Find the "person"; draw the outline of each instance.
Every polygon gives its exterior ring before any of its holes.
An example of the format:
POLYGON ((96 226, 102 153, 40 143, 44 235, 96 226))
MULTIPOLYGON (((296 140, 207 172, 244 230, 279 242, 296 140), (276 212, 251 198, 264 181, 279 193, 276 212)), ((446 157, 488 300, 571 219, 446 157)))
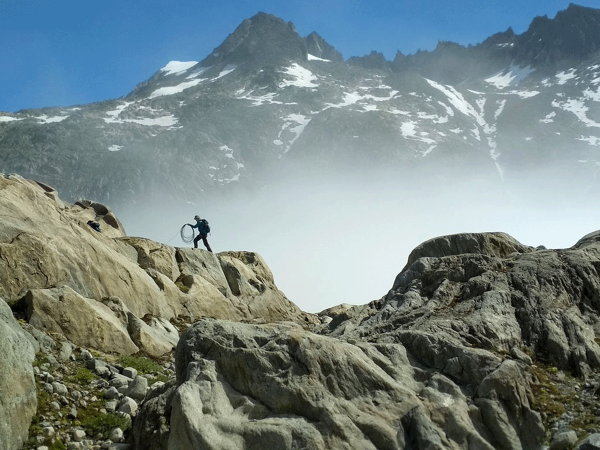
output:
POLYGON ((209 252, 213 252, 207 240, 207 235, 210 230, 209 225, 208 227, 208 222, 196 215, 193 220, 196 220, 196 225, 188 224, 190 227, 198 229, 198 235, 194 239, 194 248, 198 248, 198 242, 201 238, 204 245, 209 252))

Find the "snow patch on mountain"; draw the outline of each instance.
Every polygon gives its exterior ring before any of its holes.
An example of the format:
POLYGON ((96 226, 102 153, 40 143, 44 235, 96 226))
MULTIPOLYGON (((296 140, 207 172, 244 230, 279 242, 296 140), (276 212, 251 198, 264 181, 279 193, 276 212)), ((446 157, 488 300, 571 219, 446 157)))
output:
POLYGON ((154 91, 150 94, 149 99, 156 98, 162 96, 172 95, 183 92, 183 91, 192 87, 196 86, 201 83, 205 79, 195 79, 190 81, 184 82, 174 86, 170 86, 162 87, 154 91))
POLYGON ((212 68, 212 66, 208 66, 210 67, 202 67, 198 68, 186 77, 186 79, 191 79, 196 78, 201 75, 208 70, 212 68))
POLYGON ((148 98, 151 99, 159 97, 172 95, 180 93, 187 89, 194 87, 205 81, 213 82, 225 76, 234 71, 238 67, 235 65, 227 65, 217 76, 209 79, 207 78, 196 78, 210 68, 200 68, 185 78, 189 80, 172 86, 164 86, 153 91, 148 98))
POLYGON ((169 75, 173 75, 180 74, 186 71, 198 63, 197 61, 189 61, 185 62, 177 61, 170 61, 167 65, 160 70, 165 76, 169 75))
POLYGON ((494 116, 495 120, 499 120, 498 119, 504 110, 507 100, 501 100, 498 108, 496 111, 494 116))
POLYGON ((10 122, 24 120, 23 118, 19 118, 7 116, 0 116, 0 123, 5 122, 10 122))
POLYGON ((430 85, 445 94, 452 106, 457 110, 467 116, 475 119, 478 124, 482 126, 486 126, 486 123, 481 113, 480 113, 464 98, 465 97, 452 86, 444 86, 434 81, 427 79, 425 79, 430 85))
POLYGON ((425 132, 417 133, 417 126, 419 124, 413 121, 409 121, 403 123, 400 128, 400 131, 403 137, 409 139, 418 141, 423 142, 430 145, 437 144, 435 140, 425 137, 430 134, 425 132))
POLYGON ((582 99, 577 99, 569 98, 567 101, 561 102, 555 100, 552 102, 552 106, 574 114, 578 119, 588 127, 600 127, 600 123, 597 122, 587 117, 587 113, 589 109, 585 104, 582 99))
POLYGON ((552 112, 548 114, 547 114, 544 119, 540 119, 540 122, 543 123, 553 123, 554 121, 554 117, 556 117, 556 112, 552 112))
POLYGON ((44 124, 61 122, 70 116, 53 116, 51 117, 46 115, 42 115, 40 116, 36 116, 32 117, 37 120, 39 121, 37 122, 44 124))
MULTIPOLYGON (((447 97, 449 102, 456 110, 475 121, 475 126, 471 131, 472 136, 478 141, 483 142, 481 131, 483 131, 489 150, 489 154, 496 167, 501 179, 504 179, 503 175, 504 171, 498 162, 499 154, 496 141, 497 127, 495 123, 488 123, 485 119, 485 108, 487 100, 483 93, 479 93, 478 97, 475 101, 476 108, 458 91, 454 87, 442 85, 429 79, 425 79, 430 85, 441 92, 447 97)), ((494 115, 495 121, 502 113, 506 104, 506 99, 497 103, 497 107, 494 115)))
POLYGON ((528 66, 523 68, 519 66, 510 64, 511 66, 497 73, 491 77, 483 80, 499 89, 503 89, 509 86, 516 86, 536 70, 528 66))
POLYGON ((269 93, 261 95, 253 95, 255 91, 253 89, 246 94, 244 89, 240 89, 235 93, 237 99, 242 100, 248 100, 252 102, 251 106, 256 107, 261 106, 265 104, 288 105, 297 105, 297 102, 283 102, 276 99, 278 93, 269 93))
MULTIPOLYGON (((399 92, 395 90, 391 90, 388 96, 377 96, 370 94, 362 94, 358 91, 350 92, 344 92, 344 96, 341 101, 341 103, 333 104, 335 103, 327 103, 324 109, 333 108, 341 108, 361 103, 360 104, 364 111, 373 111, 379 108, 371 102, 379 103, 392 100, 399 92)), ((378 89, 392 89, 391 87, 386 86, 378 86, 378 89)), ((362 90, 371 88, 360 87, 361 91, 362 90)), ((399 110, 398 113, 403 114, 399 110)))
POLYGON ((214 81, 223 77, 234 71, 237 67, 236 65, 227 65, 219 74, 218 76, 210 80, 210 81, 214 81))
POLYGON ((331 62, 331 60, 323 59, 313 55, 309 54, 308 55, 308 60, 311 61, 318 61, 327 62, 331 62))
POLYGON ((284 88, 289 86, 293 86, 307 88, 314 88, 320 85, 313 83, 318 79, 312 72, 296 63, 295 63, 288 67, 283 72, 289 76, 289 78, 282 81, 279 85, 280 88, 284 88))
POLYGON ((146 126, 151 126, 172 127, 178 123, 178 119, 173 115, 168 115, 159 117, 152 118, 130 119, 123 119, 122 121, 126 123, 133 123, 146 126))
POLYGON ((311 119, 301 114, 296 114, 292 113, 283 119, 284 123, 278 134, 278 138, 272 142, 279 146, 283 146, 283 154, 287 153, 294 143, 300 136, 311 119), (283 136, 285 134, 290 134, 289 139, 286 140, 283 136))
POLYGON ((600 146, 600 137, 594 136, 590 136, 586 137, 582 136, 577 140, 581 141, 588 142, 589 145, 594 146, 600 146))
POLYGON ((555 76, 558 80, 557 85, 562 85, 566 84, 569 80, 577 78, 576 77, 575 73, 576 69, 570 69, 568 72, 562 71, 556 74, 556 76, 555 76))
POLYGON ((236 161, 234 155, 234 150, 226 145, 220 145, 219 150, 223 152, 227 162, 223 162, 217 167, 213 165, 209 166, 210 174, 209 172, 209 177, 222 185, 228 184, 234 182, 238 182, 241 175, 240 169, 244 168, 244 165, 236 161))
POLYGON ((540 94, 540 92, 538 91, 520 91, 515 90, 507 92, 500 94, 505 95, 516 95, 523 99, 534 97, 540 94))
POLYGON ((600 88, 598 88, 595 92, 589 89, 586 89, 583 93, 583 94, 585 98, 596 102, 600 102, 600 88))
MULTIPOLYGON (((109 116, 108 118, 104 117, 103 119, 105 123, 115 124, 132 123, 145 126, 152 126, 171 127, 178 123, 178 119, 172 114, 167 115, 150 117, 126 118, 119 118, 122 112, 135 103, 136 102, 126 102, 118 106, 114 110, 108 111, 105 114, 109 116)), ((142 106, 140 109, 145 109, 153 113, 161 113, 161 111, 142 106)))

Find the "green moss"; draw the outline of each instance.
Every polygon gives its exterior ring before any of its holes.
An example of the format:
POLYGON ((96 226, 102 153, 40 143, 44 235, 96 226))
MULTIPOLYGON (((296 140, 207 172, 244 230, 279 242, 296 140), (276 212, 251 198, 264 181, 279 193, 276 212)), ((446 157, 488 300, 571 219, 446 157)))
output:
POLYGON ((36 367, 40 367, 44 364, 48 362, 47 356, 44 354, 40 352, 38 353, 37 353, 35 358, 33 362, 33 366, 36 367))
POLYGON ((40 383, 38 381, 37 386, 37 398, 38 404, 37 411, 36 415, 32 419, 32 421, 29 427, 29 435, 34 436, 42 433, 42 428, 40 424, 40 415, 44 413, 47 410, 52 399, 51 395, 46 391, 40 387, 40 383))
POLYGON ((53 446, 49 447, 49 450, 66 450, 66 448, 65 446, 60 439, 58 439, 51 445, 53 446))
POLYGON ((126 367, 131 367, 137 370, 139 374, 158 373, 163 369, 159 364, 144 356, 123 355, 119 357, 118 363, 126 367))
POLYGON ((94 374, 86 368, 79 368, 75 375, 73 377, 74 381, 82 385, 89 385, 92 380, 97 377, 94 374))
POLYGON ((131 426, 131 420, 128 418, 116 413, 101 414, 93 408, 87 407, 80 415, 80 422, 85 431, 88 436, 96 436, 100 434, 106 439, 111 431, 116 428, 120 428, 124 431, 128 430, 131 426))

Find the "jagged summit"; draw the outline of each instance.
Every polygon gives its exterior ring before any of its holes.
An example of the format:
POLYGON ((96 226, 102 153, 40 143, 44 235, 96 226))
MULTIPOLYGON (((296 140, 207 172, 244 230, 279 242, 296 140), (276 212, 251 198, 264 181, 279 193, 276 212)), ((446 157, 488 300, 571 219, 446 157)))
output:
POLYGON ((343 55, 331 45, 324 40, 320 35, 315 32, 313 32, 304 38, 307 46, 308 53, 314 56, 328 60, 340 62, 344 61, 343 55))
POLYGON ((348 59, 348 64, 368 69, 389 70, 389 62, 385 58, 385 57, 382 53, 373 50, 370 54, 362 57, 352 57, 348 59))
POLYGON ((239 65, 250 61, 255 62, 275 62, 288 59, 299 61, 307 61, 306 43, 298 34, 293 24, 270 14, 260 12, 251 18, 244 20, 233 33, 228 36, 225 41, 199 64, 205 67, 223 63, 239 65))
POLYGON ((536 66, 567 65, 582 61, 596 53, 600 50, 600 10, 581 6, 571 3, 566 10, 558 12, 554 19, 549 19, 547 15, 536 17, 526 32, 519 36, 514 55, 515 60, 531 63, 536 66))

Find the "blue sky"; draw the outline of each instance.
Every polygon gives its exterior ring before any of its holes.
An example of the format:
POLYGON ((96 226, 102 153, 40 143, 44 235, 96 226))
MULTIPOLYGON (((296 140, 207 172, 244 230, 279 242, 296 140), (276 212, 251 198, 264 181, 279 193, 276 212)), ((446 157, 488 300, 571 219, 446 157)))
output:
MULTIPOLYGON (((432 50, 439 40, 453 41, 465 45, 478 43, 491 35, 512 26, 516 33, 524 33, 534 16, 547 14, 551 18, 569 5, 569 0, 514 0, 492 1, 470 0, 231 0, 178 0, 174 2, 163 0, 0 0, 0 111, 14 112, 22 109, 90 103, 124 96, 170 61, 201 60, 223 41, 243 20, 261 11, 273 14, 293 23, 302 37, 315 30, 346 57, 367 55, 372 50, 383 52, 387 59, 393 59, 397 50, 410 55, 419 49, 432 50)), ((578 0, 579 5, 600 8, 600 0, 578 0)))

